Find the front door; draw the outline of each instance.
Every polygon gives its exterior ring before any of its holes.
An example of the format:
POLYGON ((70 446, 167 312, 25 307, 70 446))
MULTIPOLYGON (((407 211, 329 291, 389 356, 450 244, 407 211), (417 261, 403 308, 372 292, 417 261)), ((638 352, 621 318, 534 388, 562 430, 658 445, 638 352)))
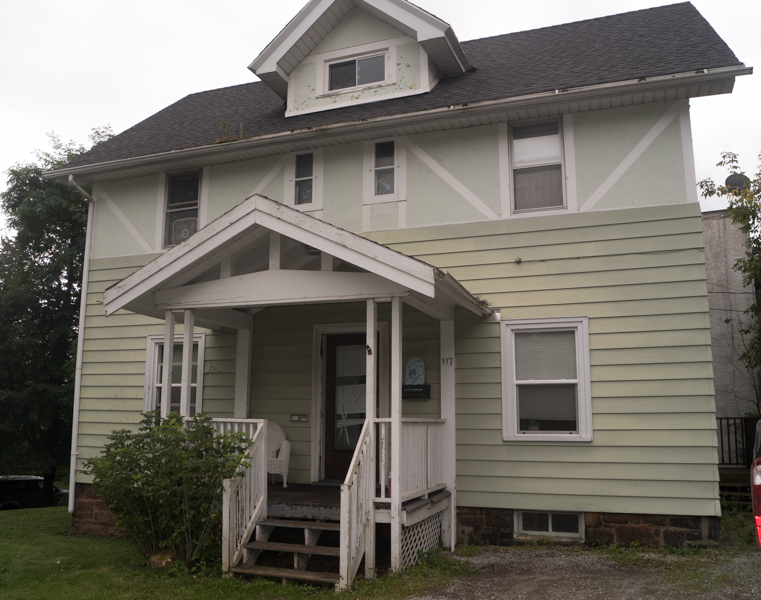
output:
POLYGON ((326 372, 325 421, 325 479, 343 481, 346 475, 364 423, 366 414, 366 336, 363 334, 327 335, 325 360, 326 372))

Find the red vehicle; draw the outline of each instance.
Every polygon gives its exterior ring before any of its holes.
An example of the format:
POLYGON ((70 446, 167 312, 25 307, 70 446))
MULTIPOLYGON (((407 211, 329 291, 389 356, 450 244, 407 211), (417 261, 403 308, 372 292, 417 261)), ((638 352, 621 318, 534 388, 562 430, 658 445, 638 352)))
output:
POLYGON ((756 431, 754 449, 754 459, 751 468, 751 485, 753 509, 758 545, 761 549, 761 419, 756 426, 756 431))

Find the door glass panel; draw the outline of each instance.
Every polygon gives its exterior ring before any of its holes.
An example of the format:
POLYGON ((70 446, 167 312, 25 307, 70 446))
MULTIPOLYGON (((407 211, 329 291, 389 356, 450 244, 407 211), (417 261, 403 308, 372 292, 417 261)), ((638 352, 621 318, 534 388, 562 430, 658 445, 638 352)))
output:
POLYGON ((335 448, 349 450, 355 448, 365 420, 366 408, 365 378, 366 366, 365 345, 344 345, 336 347, 336 389, 335 412, 335 448))

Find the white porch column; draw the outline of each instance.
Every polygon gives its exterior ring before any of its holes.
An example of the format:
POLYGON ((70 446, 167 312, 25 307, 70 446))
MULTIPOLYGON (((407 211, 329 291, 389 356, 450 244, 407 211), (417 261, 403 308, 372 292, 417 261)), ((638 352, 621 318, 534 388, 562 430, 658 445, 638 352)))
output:
POLYGON ((391 570, 398 572, 402 570, 401 558, 401 457, 402 415, 401 402, 402 372, 402 301, 400 297, 393 297, 392 302, 391 339, 391 506, 391 570))
POLYGON ((443 458, 444 480, 450 493, 450 506, 446 514, 444 532, 444 545, 454 550, 456 539, 456 422, 455 393, 455 345, 454 320, 440 321, 441 395, 441 418, 446 420, 443 433, 443 458))
POLYGON ((237 329, 237 335, 235 385, 234 418, 248 418, 249 414, 250 400, 251 354, 251 348, 252 332, 248 329, 237 329))
POLYGON ((365 576, 369 579, 374 578, 375 566, 375 524, 374 503, 371 499, 375 497, 376 485, 376 460, 375 425, 374 420, 377 415, 377 380, 378 376, 377 367, 378 362, 377 333, 377 303, 371 298, 367 301, 366 314, 366 343, 367 347, 366 364, 366 418, 369 423, 369 458, 367 484, 369 489, 368 518, 365 527, 365 576))
POLYGON ((175 319, 173 311, 167 310, 165 316, 163 361, 162 384, 161 417, 167 417, 170 411, 171 396, 173 353, 175 319))
MULTIPOLYGON (((191 387, 192 379, 193 334, 194 332, 194 312, 192 309, 184 310, 184 323, 182 365, 181 396, 180 401, 180 414, 183 416, 190 416, 191 387)), ((203 365, 198 365, 199 370, 203 365)))

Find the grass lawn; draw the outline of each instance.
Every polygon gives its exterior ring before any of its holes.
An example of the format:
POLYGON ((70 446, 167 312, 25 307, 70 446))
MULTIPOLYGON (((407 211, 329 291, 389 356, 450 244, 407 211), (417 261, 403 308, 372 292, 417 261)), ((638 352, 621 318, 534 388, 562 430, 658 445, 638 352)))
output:
MULTIPOLYGON (((220 574, 195 576, 186 573, 160 572, 148 567, 145 560, 124 540, 69 535, 70 515, 65 508, 43 508, 0 512, 0 597, 4 600, 116 600, 139 599, 143 600, 198 599, 242 599, 307 598, 319 600, 340 597, 330 589, 291 584, 284 586, 277 582, 259 579, 222 578, 220 574)), ((402 577, 392 576, 370 581, 357 580, 350 598, 405 598, 445 586, 453 577, 468 574, 468 566, 440 554, 434 556, 402 577)))

